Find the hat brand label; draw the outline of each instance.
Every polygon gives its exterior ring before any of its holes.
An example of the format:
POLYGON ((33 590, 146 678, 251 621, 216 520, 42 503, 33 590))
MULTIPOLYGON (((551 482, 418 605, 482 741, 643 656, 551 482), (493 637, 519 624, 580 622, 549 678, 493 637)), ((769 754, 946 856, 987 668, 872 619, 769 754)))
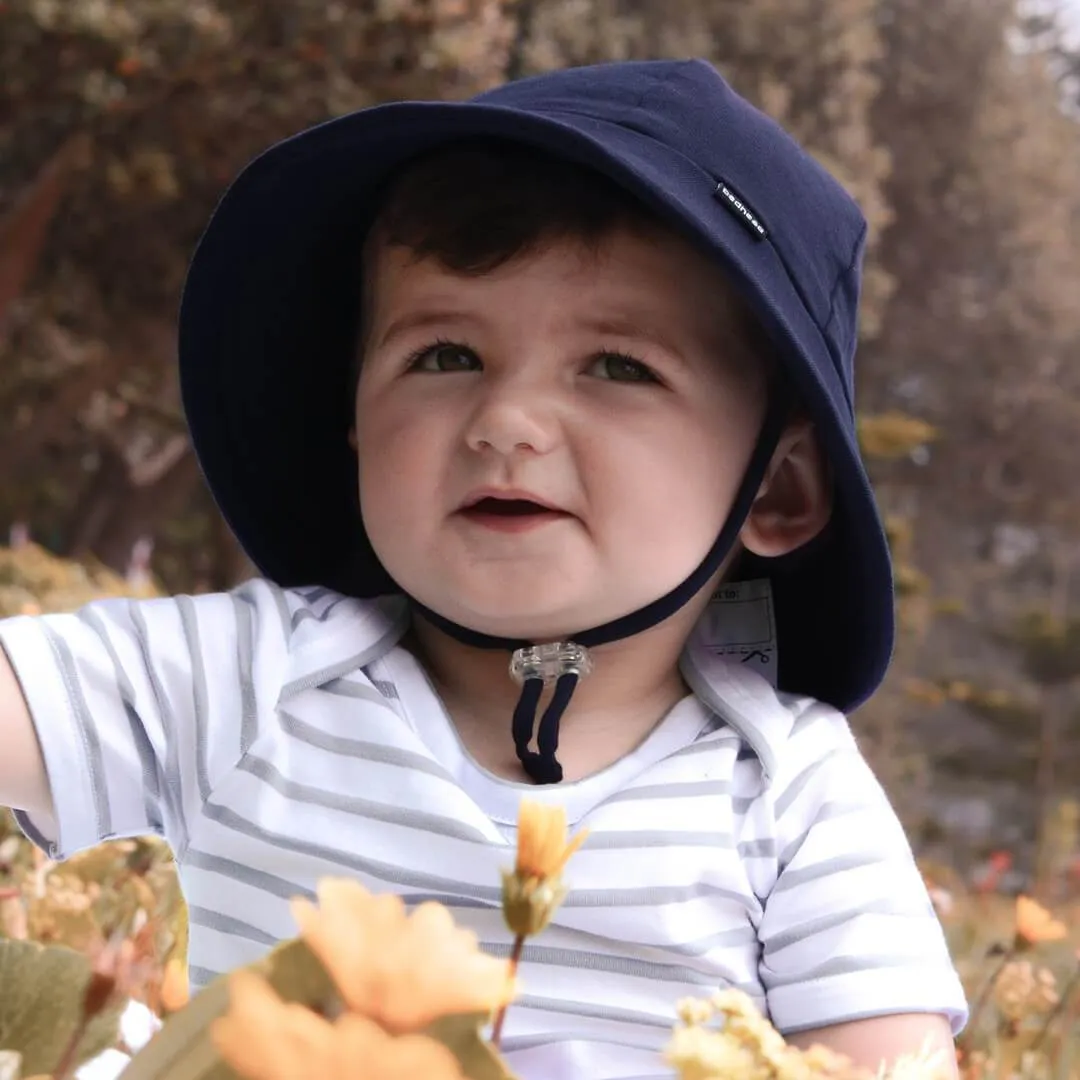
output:
POLYGON ((713 195, 744 225, 749 233, 760 241, 767 239, 768 233, 765 227, 756 213, 725 181, 720 181, 713 195))

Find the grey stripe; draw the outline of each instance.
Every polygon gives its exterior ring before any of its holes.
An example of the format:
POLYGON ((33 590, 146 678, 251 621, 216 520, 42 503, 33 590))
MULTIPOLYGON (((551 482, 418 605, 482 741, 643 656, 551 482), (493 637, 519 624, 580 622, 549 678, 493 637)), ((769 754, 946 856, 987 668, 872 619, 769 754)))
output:
POLYGON ((722 931, 694 941, 683 943, 665 943, 661 946, 648 946, 641 943, 640 947, 654 947, 661 948, 665 951, 687 956, 703 956, 715 949, 744 946, 758 941, 756 929, 748 922, 744 925, 722 931))
POLYGON ((669 755, 669 759, 713 752, 720 748, 733 750, 737 753, 738 746, 741 745, 741 739, 733 729, 729 729, 719 735, 712 735, 690 744, 669 755))
POLYGON ((776 847, 775 840, 771 838, 762 838, 757 840, 741 842, 738 845, 738 853, 743 858, 774 858, 776 854, 776 847))
POLYGON ((857 906, 838 912, 833 912, 794 924, 789 924, 785 929, 770 936, 763 942, 763 955, 766 959, 770 956, 797 942, 804 941, 817 935, 849 924, 855 918, 869 914, 924 919, 928 916, 924 909, 913 913, 909 910, 898 906, 894 899, 887 897, 869 903, 861 901, 857 906))
MULTIPOLYGON (((490 844, 488 837, 479 829, 448 817, 389 805, 355 796, 328 791, 292 780, 282 774, 273 764, 254 754, 249 754, 237 764, 237 769, 257 777, 289 801, 316 806, 383 823, 478 844, 490 844)), ((506 852, 512 856, 514 849, 507 845, 506 852)))
POLYGON ((276 946, 279 939, 249 924, 227 915, 197 905, 187 907, 191 924, 211 929, 230 936, 243 938, 270 947, 276 946))
POLYGON ((254 625, 254 613, 250 599, 232 596, 237 630, 237 662, 240 681, 241 711, 240 750, 241 754, 247 753, 257 734, 257 703, 253 681, 254 625))
POLYGON ((193 965, 189 965, 188 969, 189 979, 193 990, 201 990, 220 977, 222 973, 199 966, 193 965))
POLYGON ((402 899, 408 908, 412 908, 429 901, 437 902, 452 911, 457 909, 464 910, 493 910, 492 904, 465 897, 456 897, 441 893, 421 892, 400 893, 402 899))
POLYGON ((134 704, 134 689, 114 648, 105 625, 96 609, 85 607, 76 613, 76 617, 94 631, 112 661, 115 677, 128 722, 132 742, 135 746, 140 765, 143 794, 143 814, 152 831, 163 830, 161 799, 162 794, 156 754, 150 738, 134 704))
POLYGON ((300 691, 318 686, 363 667, 385 650, 385 641, 399 631, 395 623, 375 641, 359 653, 311 674, 296 679, 282 688, 279 700, 283 700, 300 691))
POLYGON ((350 599, 345 596, 337 596, 317 617, 319 622, 326 622, 334 610, 343 603, 350 599))
POLYGON ((387 764, 427 774, 454 783, 453 779, 445 769, 435 761, 420 754, 399 748, 328 733, 309 724, 283 709, 278 709, 281 731, 313 747, 344 756, 387 764))
POLYGON ((178 835, 173 850, 185 850, 188 840, 188 831, 183 799, 184 786, 179 767, 178 730, 173 711, 154 664, 146 622, 138 602, 130 601, 127 606, 132 625, 162 726, 165 745, 165 758, 163 768, 163 779, 168 790, 172 793, 173 811, 178 835))
POLYGON ((470 885, 385 863, 308 840, 298 840, 265 829, 238 814, 231 809, 211 801, 204 806, 204 814, 223 827, 263 842, 282 850, 325 861, 330 864, 362 873, 396 887, 407 887, 490 901, 492 906, 501 905, 501 887, 470 885))
MULTIPOLYGON (((642 1050, 655 1053, 662 1043, 654 1038, 643 1037, 639 1040, 632 1040, 627 1038, 615 1039, 600 1036, 594 1033, 586 1035, 561 1035, 551 1033, 544 1035, 534 1035, 503 1038, 500 1042, 500 1050, 511 1053, 568 1044, 583 1043, 623 1049, 642 1050)), ((651 1080, 654 1075, 659 1080, 671 1080, 672 1073, 654 1074, 645 1078, 620 1078, 620 1080, 651 1080)))
MULTIPOLYGON (((865 806, 835 801, 831 801, 823 804, 815 816, 813 824, 864 812, 865 806)), ((810 834, 810 826, 806 831, 790 842, 780 855, 778 862, 781 872, 786 872, 787 868, 796 857, 810 834)))
MULTIPOLYGON (((489 902, 491 906, 501 906, 501 886, 468 884, 382 862, 306 840, 299 840, 265 829, 225 806, 209 801, 204 807, 204 815, 230 831, 262 841, 285 851, 289 851, 362 873, 393 886, 443 893, 449 896, 489 902)), ((572 890, 563 903, 564 908, 589 908, 649 906, 680 903, 703 897, 723 899, 745 906, 749 899, 736 891, 697 881, 684 886, 645 887, 608 890, 572 890)))
POLYGON ((69 646, 44 620, 41 625, 49 643, 60 671, 81 739, 89 774, 94 806, 96 836, 102 839, 111 837, 113 830, 111 811, 108 796, 100 736, 87 706, 69 646))
POLYGON ((43 835, 30 818, 26 811, 11 808, 10 812, 20 828, 30 841, 47 854, 53 861, 59 861, 61 857, 59 843, 43 835))
MULTIPOLYGON (((287 645, 291 638, 292 631, 290 614, 286 597, 283 590, 271 582, 265 581, 263 583, 270 591, 279 617, 283 642, 287 645)), ((242 588, 236 591, 242 595, 248 595, 250 590, 242 588)))
POLYGON ((832 758, 845 751, 838 748, 831 751, 821 758, 809 765, 792 780, 782 793, 774 798, 774 812, 777 820, 781 819, 785 812, 818 772, 830 762, 832 758))
POLYGON ((97 835, 101 840, 112 836, 112 811, 109 805, 109 795, 105 775, 105 759, 102 753, 102 742, 82 692, 82 685, 68 643, 46 622, 42 622, 41 627, 51 648, 62 678, 81 739, 87 767, 90 771, 90 785, 94 800, 94 818, 97 835))
MULTIPOLYGON (((679 982, 716 988, 717 983, 714 975, 680 965, 642 960, 630 957, 563 948, 526 944, 521 955, 524 962, 584 971, 599 972, 655 981, 679 982)), ((509 958, 514 947, 510 942, 480 942, 483 952, 501 958, 509 958)))
POLYGON ((287 900, 300 895, 310 898, 315 895, 312 890, 303 888, 296 883, 256 869, 245 863, 241 863, 225 857, 214 855, 195 848, 190 848, 184 853, 181 865, 188 866, 209 872, 217 873, 251 887, 287 900))
POLYGON ((208 737, 208 721, 209 693, 196 610, 193 599, 188 596, 178 596, 176 600, 183 632, 191 663, 192 699, 192 712, 194 723, 196 770, 200 799, 203 803, 209 798, 212 788, 209 780, 206 756, 208 737))
MULTIPOLYGON (((265 872, 254 869, 247 864, 192 848, 185 854, 183 865, 222 875, 245 885, 285 900, 300 896, 311 899, 315 896, 314 890, 265 872)), ((494 910, 493 904, 440 892, 410 892, 402 895, 402 900, 410 908, 429 901, 437 902, 451 910, 494 910)))
POLYGON ((878 852, 864 853, 849 852, 803 867, 792 870, 789 866, 782 872, 772 890, 772 894, 782 893, 814 881, 851 870, 864 868, 888 862, 888 855, 878 852))
POLYGON ((726 780, 697 780, 680 783, 642 785, 637 787, 621 789, 605 799, 600 805, 606 805, 619 802, 652 799, 660 800, 674 798, 723 796, 731 793, 731 784, 726 780))
MULTIPOLYGON (((848 975, 868 970, 876 970, 892 968, 910 969, 912 961, 911 953, 890 955, 886 954, 877 954, 869 955, 865 953, 855 957, 834 957, 821 964, 792 976, 770 975, 766 980, 769 990, 809 983, 813 983, 825 978, 848 975)), ((938 964, 938 970, 944 975, 950 970, 938 964)), ((838 1022, 830 1019, 830 1023, 838 1022)))
POLYGON ((582 850, 624 850, 679 847, 699 847, 728 850, 734 849, 734 840, 731 834, 702 832, 616 830, 608 832, 591 832, 584 844, 582 850))
MULTIPOLYGON (((304 621, 311 619, 319 623, 325 623, 336 608, 350 598, 342 595, 334 598, 321 612, 317 613, 313 610, 313 606, 299 609, 291 616, 291 629, 296 630, 304 621)), ((312 606, 317 600, 322 599, 322 595, 308 599, 312 606)), ((324 590, 325 594, 329 596, 329 590, 324 590)))
POLYGON ((586 1019, 620 1022, 643 1027, 657 1028, 669 1033, 676 1020, 673 1009, 671 1017, 658 1017, 652 1014, 610 1006, 598 1006, 558 999, 552 999, 529 995, 523 995, 516 998, 512 1007, 523 1007, 586 1019))
POLYGON ((296 590, 309 604, 313 604, 323 597, 329 595, 331 590, 322 586, 315 586, 301 588, 296 590))
POLYGON ((336 678, 327 681, 319 688, 324 692, 350 698, 371 701, 386 708, 386 696, 374 687, 340 678, 336 678))
POLYGON ((369 678, 372 684, 385 698, 394 700, 399 699, 399 694, 396 685, 389 681, 385 680, 369 678))
POLYGON ((633 906, 658 906, 662 904, 677 904, 704 897, 728 900, 745 906, 748 898, 735 891, 696 880, 687 886, 651 886, 604 890, 572 890, 563 903, 564 908, 628 907, 633 906))
MULTIPOLYGON (((660 848, 697 847, 718 850, 737 850, 732 834, 716 832, 616 830, 616 831, 591 833, 583 846, 583 850, 640 850, 660 848)), ((744 858, 756 858, 771 857, 775 854, 775 844, 770 838, 743 842, 737 845, 738 854, 744 858)))
POLYGON ((317 618, 310 608, 302 608, 294 612, 291 618, 291 628, 294 632, 305 620, 310 619, 314 620, 317 618))

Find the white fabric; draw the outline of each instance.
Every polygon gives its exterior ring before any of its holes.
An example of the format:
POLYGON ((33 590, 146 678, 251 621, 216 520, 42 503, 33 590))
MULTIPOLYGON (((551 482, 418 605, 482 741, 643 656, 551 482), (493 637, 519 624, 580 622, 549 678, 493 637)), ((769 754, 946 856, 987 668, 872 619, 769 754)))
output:
POLYGON ((59 837, 52 844, 21 814, 26 833, 60 858, 110 838, 158 832, 173 846, 191 913, 190 964, 195 989, 296 932, 286 904, 326 875, 351 875, 373 890, 398 892, 410 903, 438 899, 495 954, 506 955, 512 944, 499 910, 500 868, 512 864, 518 801, 522 796, 565 805, 573 827, 588 826, 591 837, 569 866, 570 894, 552 926, 524 951, 521 999, 508 1013, 503 1050, 522 1080, 670 1078, 659 1054, 670 1033, 677 999, 741 986, 786 1033, 896 1012, 941 1012, 959 1029, 967 1016, 963 992, 898 818, 862 757, 844 717, 821 703, 779 694, 735 659, 688 647, 682 669, 692 691, 632 754, 585 781, 545 787, 513 783, 484 772, 466 753, 421 667, 399 644, 408 616, 400 601, 358 602, 321 589, 283 590, 258 579, 231 593, 148 601, 104 600, 75 613, 0 622, 0 637, 27 694, 52 784, 59 837))

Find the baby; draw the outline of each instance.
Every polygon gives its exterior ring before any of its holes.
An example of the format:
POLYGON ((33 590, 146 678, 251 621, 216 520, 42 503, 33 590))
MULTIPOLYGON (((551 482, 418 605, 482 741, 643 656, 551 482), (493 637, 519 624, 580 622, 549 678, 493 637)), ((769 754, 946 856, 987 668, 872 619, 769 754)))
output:
POLYGON ((29 836, 59 858, 113 837, 159 833, 173 846, 191 914, 191 978, 195 989, 295 933, 286 901, 327 875, 352 875, 370 889, 443 902, 497 956, 512 947, 499 910, 499 869, 511 863, 521 796, 559 805, 590 837, 569 868, 571 891, 552 926, 523 952, 521 1001, 509 1012, 502 1048, 523 1080, 667 1078, 661 1055, 679 997, 743 988, 793 1044, 825 1043, 870 1067, 931 1042, 948 1047, 967 1016, 963 992, 902 828, 844 719, 884 678, 894 638, 890 557, 856 441, 852 374, 865 220, 841 187, 772 121, 736 95, 705 62, 629 62, 560 71, 506 85, 465 103, 394 103, 333 120, 270 149, 226 193, 194 258, 180 318, 180 375, 191 436, 212 492, 262 576, 227 594, 93 603, 77 613, 0 622, 0 794, 29 836))

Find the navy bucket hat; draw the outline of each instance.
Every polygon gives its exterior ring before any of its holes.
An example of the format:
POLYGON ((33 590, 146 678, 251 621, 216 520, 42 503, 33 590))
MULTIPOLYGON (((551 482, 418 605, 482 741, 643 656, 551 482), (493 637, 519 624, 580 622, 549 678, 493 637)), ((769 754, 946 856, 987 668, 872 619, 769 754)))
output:
POLYGON ((360 247, 376 201, 389 179, 412 159, 453 141, 482 138, 512 140, 594 169, 618 183, 717 261, 774 341, 787 383, 816 426, 832 470, 836 502, 829 529, 803 552, 760 568, 772 579, 781 689, 818 698, 848 713, 872 695, 887 671, 894 639, 894 596, 888 545, 858 448, 854 410, 854 362, 865 219, 845 190, 776 123, 736 94, 710 64, 697 60, 628 62, 562 70, 509 83, 464 102, 400 102, 374 107, 321 124, 269 149, 247 167, 224 195, 197 249, 186 284, 180 316, 179 359, 183 401, 197 457, 222 513, 260 572, 283 586, 321 584, 348 595, 370 597, 401 592, 377 561, 356 514, 356 464, 345 437, 352 422, 350 371, 357 333, 360 247))

